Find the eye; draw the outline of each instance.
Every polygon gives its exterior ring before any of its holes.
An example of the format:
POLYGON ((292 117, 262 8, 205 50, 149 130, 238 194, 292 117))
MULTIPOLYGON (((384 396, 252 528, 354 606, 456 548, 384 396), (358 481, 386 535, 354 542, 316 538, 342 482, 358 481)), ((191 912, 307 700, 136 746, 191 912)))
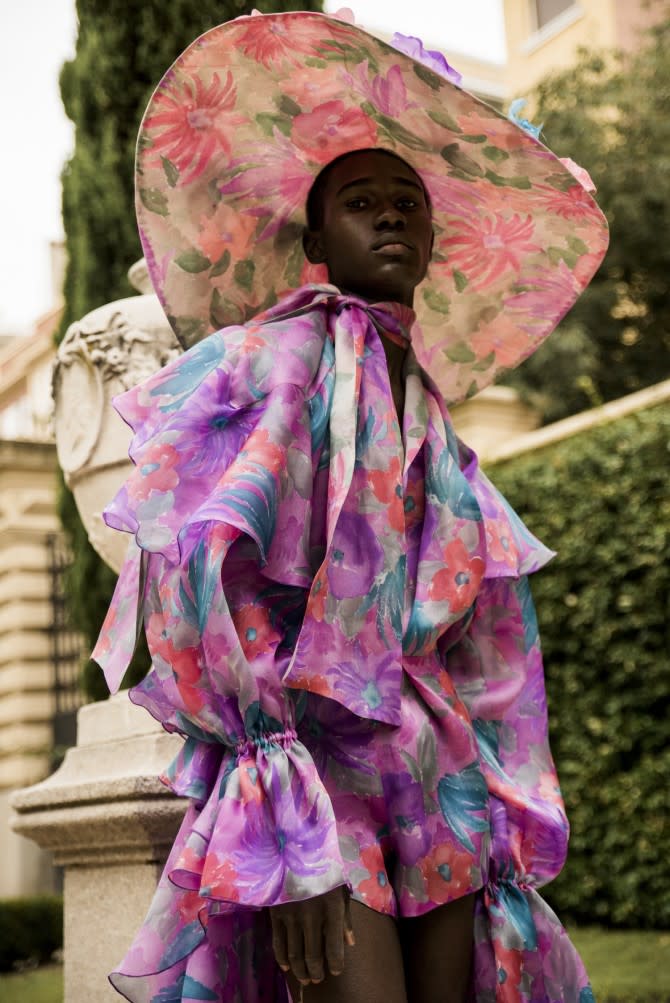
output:
POLYGON ((347 208, 356 209, 360 209, 364 208, 367 204, 367 200, 362 197, 358 196, 349 199, 345 204, 347 208))
POLYGON ((396 203, 397 207, 406 210, 410 210, 418 208, 418 201, 410 197, 405 196, 398 199, 396 203))

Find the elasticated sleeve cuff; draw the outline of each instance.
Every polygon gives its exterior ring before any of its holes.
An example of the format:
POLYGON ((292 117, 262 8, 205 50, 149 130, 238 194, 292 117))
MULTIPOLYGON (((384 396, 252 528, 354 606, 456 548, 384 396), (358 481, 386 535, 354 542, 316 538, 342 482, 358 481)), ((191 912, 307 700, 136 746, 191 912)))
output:
POLYGON ((314 897, 345 883, 332 805, 308 751, 291 730, 243 740, 236 749, 223 752, 221 746, 189 740, 163 778, 176 793, 199 796, 206 785, 211 789, 170 871, 170 881, 179 887, 199 892, 201 898, 260 908, 314 897))

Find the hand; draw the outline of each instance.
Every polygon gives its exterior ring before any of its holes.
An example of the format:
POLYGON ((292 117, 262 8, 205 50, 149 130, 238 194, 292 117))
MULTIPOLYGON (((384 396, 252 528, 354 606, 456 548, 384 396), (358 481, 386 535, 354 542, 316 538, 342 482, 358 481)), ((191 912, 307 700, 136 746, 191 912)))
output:
POLYGON ((323 982, 327 968, 331 975, 340 975, 344 966, 344 945, 352 946, 355 942, 351 921, 348 891, 342 886, 311 899, 270 907, 273 948, 277 963, 284 972, 291 971, 301 985, 323 982))

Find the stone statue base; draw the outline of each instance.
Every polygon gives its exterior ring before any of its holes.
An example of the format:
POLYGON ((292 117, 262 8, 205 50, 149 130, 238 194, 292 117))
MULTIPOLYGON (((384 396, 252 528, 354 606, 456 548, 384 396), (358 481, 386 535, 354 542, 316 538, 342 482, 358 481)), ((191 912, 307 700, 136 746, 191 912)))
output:
POLYGON ((85 706, 78 713, 78 745, 69 750, 59 770, 43 782, 15 793, 11 801, 14 809, 13 829, 53 852, 54 862, 64 867, 64 955, 64 1003, 111 1003, 119 999, 106 977, 125 955, 133 934, 141 924, 155 890, 156 884, 186 807, 186 801, 173 797, 156 778, 180 749, 181 738, 165 733, 146 711, 131 704, 125 691, 109 700, 85 706))

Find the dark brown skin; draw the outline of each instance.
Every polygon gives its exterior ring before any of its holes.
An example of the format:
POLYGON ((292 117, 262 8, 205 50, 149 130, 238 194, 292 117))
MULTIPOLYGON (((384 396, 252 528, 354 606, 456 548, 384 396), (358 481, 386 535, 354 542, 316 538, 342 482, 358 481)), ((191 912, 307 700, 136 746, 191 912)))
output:
MULTIPOLYGON (((294 999, 312 1003, 463 1003, 467 996, 472 956, 474 898, 470 895, 414 919, 395 920, 348 899, 344 888, 337 888, 315 898, 270 908, 274 954, 286 977, 294 999)), ((408 163, 376 151, 357 152, 334 165, 323 192, 320 228, 304 231, 305 254, 312 263, 326 263, 331 283, 370 302, 393 301, 412 307, 415 288, 426 275, 433 244, 431 213, 421 181, 408 163)), ((400 420, 404 409, 403 348, 382 336, 393 396, 400 420)))
MULTIPOLYGON (((433 247, 432 219, 423 185, 413 169, 397 157, 376 151, 363 151, 338 162, 330 174, 322 197, 322 222, 319 230, 306 230, 303 241, 306 256, 313 263, 327 263, 330 281, 344 292, 352 293, 371 302, 394 301, 412 307, 415 288, 426 275, 433 247)), ((404 404, 404 389, 401 376, 405 349, 382 336, 396 409, 401 421, 404 404)))

